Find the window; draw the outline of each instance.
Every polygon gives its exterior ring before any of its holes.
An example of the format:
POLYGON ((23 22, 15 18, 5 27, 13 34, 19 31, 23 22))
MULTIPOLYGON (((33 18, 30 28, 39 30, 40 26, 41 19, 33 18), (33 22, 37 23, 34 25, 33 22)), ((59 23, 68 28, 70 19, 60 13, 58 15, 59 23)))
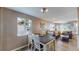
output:
POLYGON ((48 30, 53 31, 55 30, 55 24, 53 24, 49 23, 48 26, 48 30))
POLYGON ((28 34, 31 26, 31 20, 25 18, 19 17, 17 17, 17 36, 23 36, 28 34))

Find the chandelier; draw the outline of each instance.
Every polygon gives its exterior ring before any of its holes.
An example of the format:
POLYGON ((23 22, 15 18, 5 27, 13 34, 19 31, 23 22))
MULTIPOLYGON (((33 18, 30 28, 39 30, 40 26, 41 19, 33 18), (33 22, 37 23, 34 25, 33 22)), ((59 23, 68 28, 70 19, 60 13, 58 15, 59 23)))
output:
POLYGON ((41 11, 43 14, 47 13, 48 11, 48 9, 46 8, 42 8, 41 11))
POLYGON ((41 9, 41 14, 42 12, 41 17, 43 19, 45 19, 47 16, 48 8, 44 8, 46 7, 42 8, 41 9))

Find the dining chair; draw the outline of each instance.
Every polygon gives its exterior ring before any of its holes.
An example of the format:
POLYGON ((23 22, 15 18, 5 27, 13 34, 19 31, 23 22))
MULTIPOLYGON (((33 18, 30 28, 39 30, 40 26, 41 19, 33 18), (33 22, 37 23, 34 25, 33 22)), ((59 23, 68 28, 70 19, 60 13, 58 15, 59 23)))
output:
POLYGON ((33 50, 33 40, 32 39, 33 35, 34 34, 30 33, 28 35, 28 49, 33 50))
POLYGON ((46 52, 47 51, 55 51, 55 40, 54 39, 52 40, 46 44, 47 48, 46 52))
POLYGON ((40 44, 39 35, 33 35, 34 46, 34 50, 36 50, 40 51, 40 44))

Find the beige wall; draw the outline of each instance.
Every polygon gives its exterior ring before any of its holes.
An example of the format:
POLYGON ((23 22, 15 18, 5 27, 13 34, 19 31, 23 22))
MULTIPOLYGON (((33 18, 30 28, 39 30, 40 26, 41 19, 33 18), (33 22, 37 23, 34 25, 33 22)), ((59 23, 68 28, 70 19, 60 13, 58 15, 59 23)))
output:
POLYGON ((11 50, 26 44, 26 38, 25 40, 26 37, 25 36, 21 37, 17 37, 17 17, 26 17, 26 15, 18 13, 19 12, 12 11, 8 9, 4 8, 3 9, 3 50, 11 50))
MULTIPOLYGON (((2 34, 3 34, 3 39, 2 39, 2 42, 0 41, 0 45, 2 43, 2 45, 0 46, 0 48, 2 47, 2 49, 0 49, 0 50, 11 50, 26 44, 27 42, 26 36, 22 36, 22 37, 17 37, 17 17, 29 17, 33 21, 33 24, 32 25, 34 27, 34 29, 37 29, 37 32, 39 32, 39 30, 38 29, 39 29, 39 25, 37 25, 39 21, 37 22, 38 18, 32 16, 27 15, 15 11, 13 11, 6 8, 0 8, 0 12, 3 12, 2 14, 0 14, 0 16, 3 14, 3 19, 2 20, 4 21, 2 23, 3 23, 3 33, 2 34), (4 9, 1 11, 1 9, 4 9), (36 25, 36 26, 35 25, 36 25), (38 29, 37 29, 38 28, 38 29)), ((0 17, 0 21, 1 21, 1 17, 0 17)), ((0 33, 1 33, 1 30, 0 30, 0 33)), ((0 36, 2 36, 0 35, 0 36)), ((1 24, 1 23, 0 23, 1 24)), ((0 40, 1 40, 1 39, 0 40)))
POLYGON ((1 7, 0 9, 0 51, 1 49, 1 7))
POLYGON ((33 28, 33 33, 40 34, 42 35, 46 33, 45 31, 42 31, 40 27, 40 23, 42 23, 47 24, 48 22, 48 21, 37 19, 36 19, 31 22, 33 22, 33 26, 32 30, 33 28))
POLYGON ((0 50, 3 50, 3 8, 0 8, 0 50))
POLYGON ((39 20, 36 19, 32 21, 33 27, 32 26, 33 30, 33 33, 40 33, 40 20, 38 19, 39 20))
POLYGON ((79 7, 77 8, 78 18, 78 36, 79 34, 79 7))
POLYGON ((1 7, 0 9, 0 50, 2 50, 2 45, 1 40, 2 42, 1 38, 2 40, 2 33, 1 30, 2 32, 1 27, 1 21, 2 23, 1 19, 2 21, 1 17, 2 19, 1 14, 1 7))

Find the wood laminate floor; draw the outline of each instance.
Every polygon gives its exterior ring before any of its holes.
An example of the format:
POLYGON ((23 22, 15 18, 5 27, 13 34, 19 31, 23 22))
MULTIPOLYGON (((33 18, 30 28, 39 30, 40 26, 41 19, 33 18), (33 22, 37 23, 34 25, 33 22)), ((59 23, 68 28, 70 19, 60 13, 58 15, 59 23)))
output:
POLYGON ((62 42, 60 39, 56 41, 55 46, 55 51, 79 51, 79 48, 77 48, 77 40, 75 39, 71 39, 70 42, 66 43, 67 42, 62 42))
MULTIPOLYGON (((77 46, 77 39, 69 39, 71 40, 67 43, 68 42, 64 42, 59 39, 55 41, 55 51, 79 51, 79 48, 77 46)), ((32 50, 25 48, 21 50, 18 51, 32 51, 32 50)))

